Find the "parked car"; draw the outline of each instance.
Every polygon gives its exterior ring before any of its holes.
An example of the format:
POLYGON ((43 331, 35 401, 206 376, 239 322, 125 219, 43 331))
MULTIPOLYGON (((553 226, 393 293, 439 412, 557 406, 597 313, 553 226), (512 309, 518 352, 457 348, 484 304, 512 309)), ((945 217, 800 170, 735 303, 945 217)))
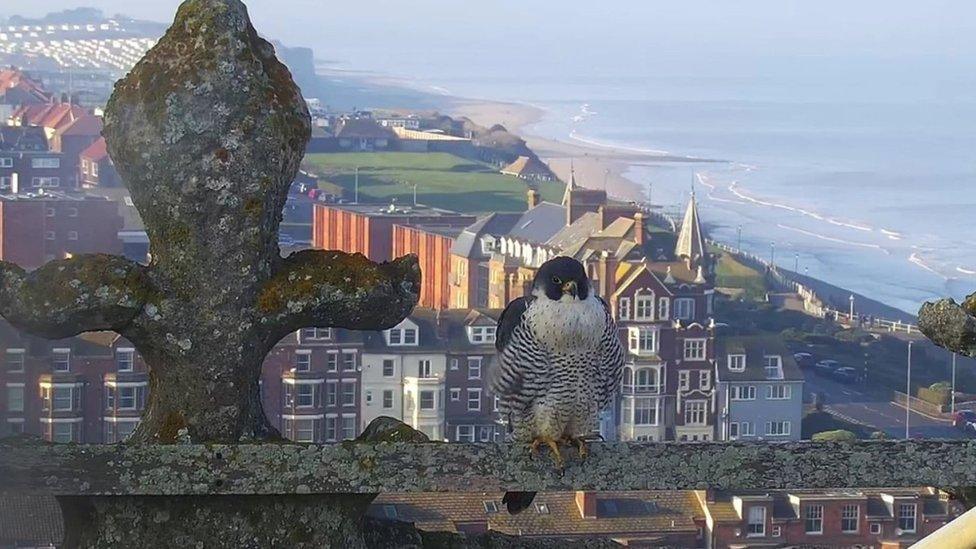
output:
POLYGON ((967 410, 964 410, 953 413, 953 426, 962 430, 971 431, 976 427, 976 411, 967 410))
POLYGON ((831 372, 831 376, 839 382, 850 384, 856 382, 858 378, 858 374, 857 370, 851 367, 839 367, 831 372))
POLYGON ((841 365, 838 361, 831 359, 824 359, 817 362, 814 366, 815 370, 820 373, 824 375, 828 375, 837 369, 841 367, 841 365))
POLYGON ((811 353, 803 352, 798 352, 793 355, 796 363, 799 367, 804 368, 815 366, 814 365, 816 361, 811 353))

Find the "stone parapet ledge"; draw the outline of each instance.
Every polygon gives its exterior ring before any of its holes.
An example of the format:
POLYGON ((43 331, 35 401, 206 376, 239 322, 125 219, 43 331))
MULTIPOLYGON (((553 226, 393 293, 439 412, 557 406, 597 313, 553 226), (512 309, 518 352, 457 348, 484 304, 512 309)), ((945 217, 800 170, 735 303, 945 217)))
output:
POLYGON ((28 439, 0 441, 0 492, 46 492, 61 496, 140 495, 214 496, 227 495, 375 494, 381 492, 413 492, 531 490, 633 490, 656 489, 774 489, 919 486, 962 487, 976 485, 976 441, 911 440, 901 441, 753 443, 595 443, 585 463, 571 457, 564 472, 557 471, 546 453, 531 459, 523 447, 503 444, 389 443, 345 443, 333 445, 271 444, 213 445, 55 445, 28 439))

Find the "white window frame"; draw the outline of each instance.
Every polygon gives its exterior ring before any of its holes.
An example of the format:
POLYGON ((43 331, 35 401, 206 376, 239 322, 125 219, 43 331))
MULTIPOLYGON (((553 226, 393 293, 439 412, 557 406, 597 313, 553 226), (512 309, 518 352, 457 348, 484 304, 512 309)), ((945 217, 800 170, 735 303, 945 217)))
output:
POLYGON ((436 391, 432 390, 422 390, 418 392, 418 410, 428 411, 437 410, 436 395, 436 391), (429 395, 430 399, 430 406, 428 407, 424 406, 425 395, 429 395))
POLYGON ((659 399, 648 397, 638 397, 633 399, 633 424, 643 426, 654 426, 659 425, 660 418, 659 399), (642 417, 646 411, 647 418, 642 417))
POLYGON ((873 535, 880 535, 882 532, 882 524, 878 522, 871 522, 869 525, 869 532, 873 535))
POLYGON ((630 320, 630 298, 626 297, 621 297, 618 301, 618 315, 621 320, 630 320))
POLYGON ((685 400, 684 421, 685 419, 684 425, 695 425, 693 426, 707 425, 708 417, 707 400, 685 400))
POLYGON ((739 385, 730 387, 730 400, 756 400, 756 386, 750 385, 747 386, 739 385))
POLYGON ((695 298, 676 298, 674 305, 674 315, 676 319, 683 320, 691 320, 695 318, 695 298))
POLYGON ((59 169, 61 166, 61 159, 58 157, 37 157, 31 159, 31 169, 59 169))
POLYGON ((396 361, 393 359, 382 359, 381 364, 381 373, 382 377, 386 378, 390 378, 395 377, 396 367, 396 361), (387 366, 389 366, 389 375, 387 375, 387 366))
POLYGON ((679 370, 678 375, 678 390, 686 391, 690 389, 690 370, 679 370))
POLYGON ((40 177, 34 176, 31 181, 32 187, 39 188, 47 188, 60 187, 60 177, 40 177))
POLYGON ((79 235, 77 231, 67 231, 67 240, 72 241, 76 241, 79 239, 79 235))
POLYGON ((666 297, 661 297, 658 301, 657 320, 670 320, 670 300, 666 297))
POLYGON ((343 372, 355 372, 357 369, 357 355, 359 354, 354 351, 341 351, 341 368, 343 372))
POLYGON ((461 398, 461 390, 462 389, 454 387, 456 388, 450 388, 449 393, 450 391, 450 400, 455 402, 459 402, 461 398))
POLYGON ((841 521, 841 532, 847 534, 855 534, 859 532, 859 523, 860 507, 856 504, 846 504, 842 506, 841 521), (852 519, 854 525, 853 529, 846 527, 852 519))
POLYGON ((808 535, 819 535, 823 534, 823 529, 824 507, 822 504, 809 504, 805 506, 804 513, 804 532, 808 535), (819 527, 816 529, 811 529, 811 523, 819 527))
POLYGON ((766 426, 765 435, 771 437, 790 436, 792 428, 791 421, 781 420, 777 420, 775 421, 767 421, 766 426))
POLYGON ((135 356, 135 348, 116 348, 116 368, 117 372, 131 372, 134 370, 135 356), (124 363, 128 365, 128 368, 123 368, 124 363))
POLYGON ((699 384, 701 389, 706 391, 711 390, 711 370, 699 370, 699 384))
POLYGON ((470 326, 468 329, 468 333, 469 339, 472 344, 486 344, 495 343, 497 326, 470 326))
POLYGON ((639 326, 632 326, 628 328, 628 348, 631 353, 637 355, 652 355, 657 353, 659 348, 659 335, 657 327, 639 326), (648 349, 648 341, 650 344, 648 349))
POLYGON ((306 372, 311 371, 312 362, 311 359, 311 351, 308 350, 299 349, 295 351, 294 358, 294 367, 296 372, 306 372))
POLYGON ((655 305, 656 302, 654 293, 650 293, 648 294, 636 294, 634 297, 634 315, 633 319, 636 321, 654 321, 655 305))
POLYGON ((7 372, 16 373, 25 371, 25 349, 21 348, 10 348, 5 351, 5 367, 7 372), (16 361, 11 361, 11 356, 17 356, 20 358, 16 361), (19 365, 18 369, 12 369, 11 365, 19 365))
POLYGON ((13 413, 23 413, 25 410, 25 383, 6 383, 7 395, 7 411, 13 413), (12 397, 15 393, 19 395, 19 408, 12 405, 18 400, 12 397))
POLYGON ((479 388, 468 388, 466 395, 466 411, 482 411, 482 390, 479 388), (473 408, 472 404, 476 404, 473 408))
POLYGON ((690 361, 702 361, 706 359, 707 355, 707 338, 686 338, 683 342, 683 360, 690 361))
POLYGON ((355 407, 356 405, 357 384, 355 380, 344 380, 341 381, 339 391, 340 389, 339 402, 342 407, 355 407), (347 402, 346 397, 351 395, 351 401, 347 402), (347 387, 352 389, 347 391, 347 387))
POLYGON ((382 397, 382 408, 386 410, 394 408, 394 397, 393 390, 385 389, 387 390, 383 390, 382 397), (389 403, 389 405, 386 404, 389 403))
POLYGON ((52 371, 57 372, 71 372, 71 354, 70 349, 64 348, 55 348, 57 349, 52 349, 51 362, 52 371), (58 367, 59 364, 63 364, 66 366, 62 369, 58 367), (63 357, 63 362, 59 359, 63 357))
POLYGON ((339 405, 339 382, 336 380, 326 380, 325 403, 326 406, 334 407, 339 405))
POLYGON ((771 384, 766 386, 766 400, 790 400, 792 397, 792 386, 785 384, 771 384))
POLYGON ((734 372, 743 372, 746 367, 746 354, 727 354, 727 366, 729 371, 734 372))
POLYGON ((475 426, 473 425, 456 425, 456 438, 457 442, 465 442, 472 443, 476 441, 475 426))
POLYGON ((483 364, 484 360, 483 357, 467 357, 468 380, 478 380, 482 379, 483 364))
POLYGON ((755 436, 755 424, 751 422, 746 421, 742 422, 739 422, 739 436, 742 437, 751 436, 755 436))
POLYGON ((764 372, 767 379, 783 379, 782 358, 780 355, 765 355, 763 359, 764 368, 764 372))
POLYGON ((0 157, 0 168, 12 168, 13 166, 13 160, 15 160, 11 157, 0 157))
POLYGON ((917 504, 913 503, 898 503, 897 512, 898 529, 904 533, 913 533, 917 531, 917 504), (911 528, 906 528, 902 527, 903 521, 911 520, 911 528), (911 513, 905 513, 908 509, 911 513))
POLYGON ((747 518, 747 537, 764 537, 766 528, 766 510, 765 506, 759 505, 754 505, 749 507, 747 518))
POLYGON ((418 377, 424 379, 430 379, 434 378, 432 364, 432 360, 428 359, 422 359, 418 361, 418 377))

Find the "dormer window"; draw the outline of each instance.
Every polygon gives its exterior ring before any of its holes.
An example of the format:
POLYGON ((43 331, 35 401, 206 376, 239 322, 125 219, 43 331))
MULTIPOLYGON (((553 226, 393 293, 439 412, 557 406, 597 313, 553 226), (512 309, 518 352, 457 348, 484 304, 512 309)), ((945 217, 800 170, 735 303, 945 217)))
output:
POLYGON ((495 239, 490 236, 486 236, 481 239, 482 254, 489 255, 497 250, 497 243, 495 239))
POLYGON ((388 344, 391 346, 413 346, 417 345, 418 335, 416 327, 407 327, 410 325, 401 325, 401 327, 394 328, 387 331, 388 344))
POLYGON ((487 344, 494 343, 496 338, 496 326, 468 326, 468 333, 469 339, 472 344, 487 344))
POLYGON ((768 355, 764 357, 764 362, 765 374, 767 379, 783 379, 782 360, 780 355, 768 355))
POLYGON ((304 328, 300 330, 300 338, 302 342, 319 341, 327 341, 333 339, 333 332, 332 328, 304 328))
POLYGON ((746 362, 746 354, 728 354, 728 369, 733 372, 742 372, 745 370, 746 362))

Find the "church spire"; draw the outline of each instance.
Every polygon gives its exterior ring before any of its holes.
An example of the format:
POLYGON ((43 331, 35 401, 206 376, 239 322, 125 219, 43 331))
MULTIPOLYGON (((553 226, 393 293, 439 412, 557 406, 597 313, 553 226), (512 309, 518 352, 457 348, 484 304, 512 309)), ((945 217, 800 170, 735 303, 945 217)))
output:
POLYGON ((698 265, 700 260, 704 258, 705 254, 705 241, 699 219, 694 191, 693 190, 683 219, 678 237, 675 251, 675 255, 679 258, 687 261, 690 269, 693 265, 698 265))
POLYGON ((562 203, 563 206, 569 206, 571 194, 573 190, 579 188, 576 182, 575 175, 575 171, 574 162, 571 157, 570 176, 569 182, 566 186, 562 203))

